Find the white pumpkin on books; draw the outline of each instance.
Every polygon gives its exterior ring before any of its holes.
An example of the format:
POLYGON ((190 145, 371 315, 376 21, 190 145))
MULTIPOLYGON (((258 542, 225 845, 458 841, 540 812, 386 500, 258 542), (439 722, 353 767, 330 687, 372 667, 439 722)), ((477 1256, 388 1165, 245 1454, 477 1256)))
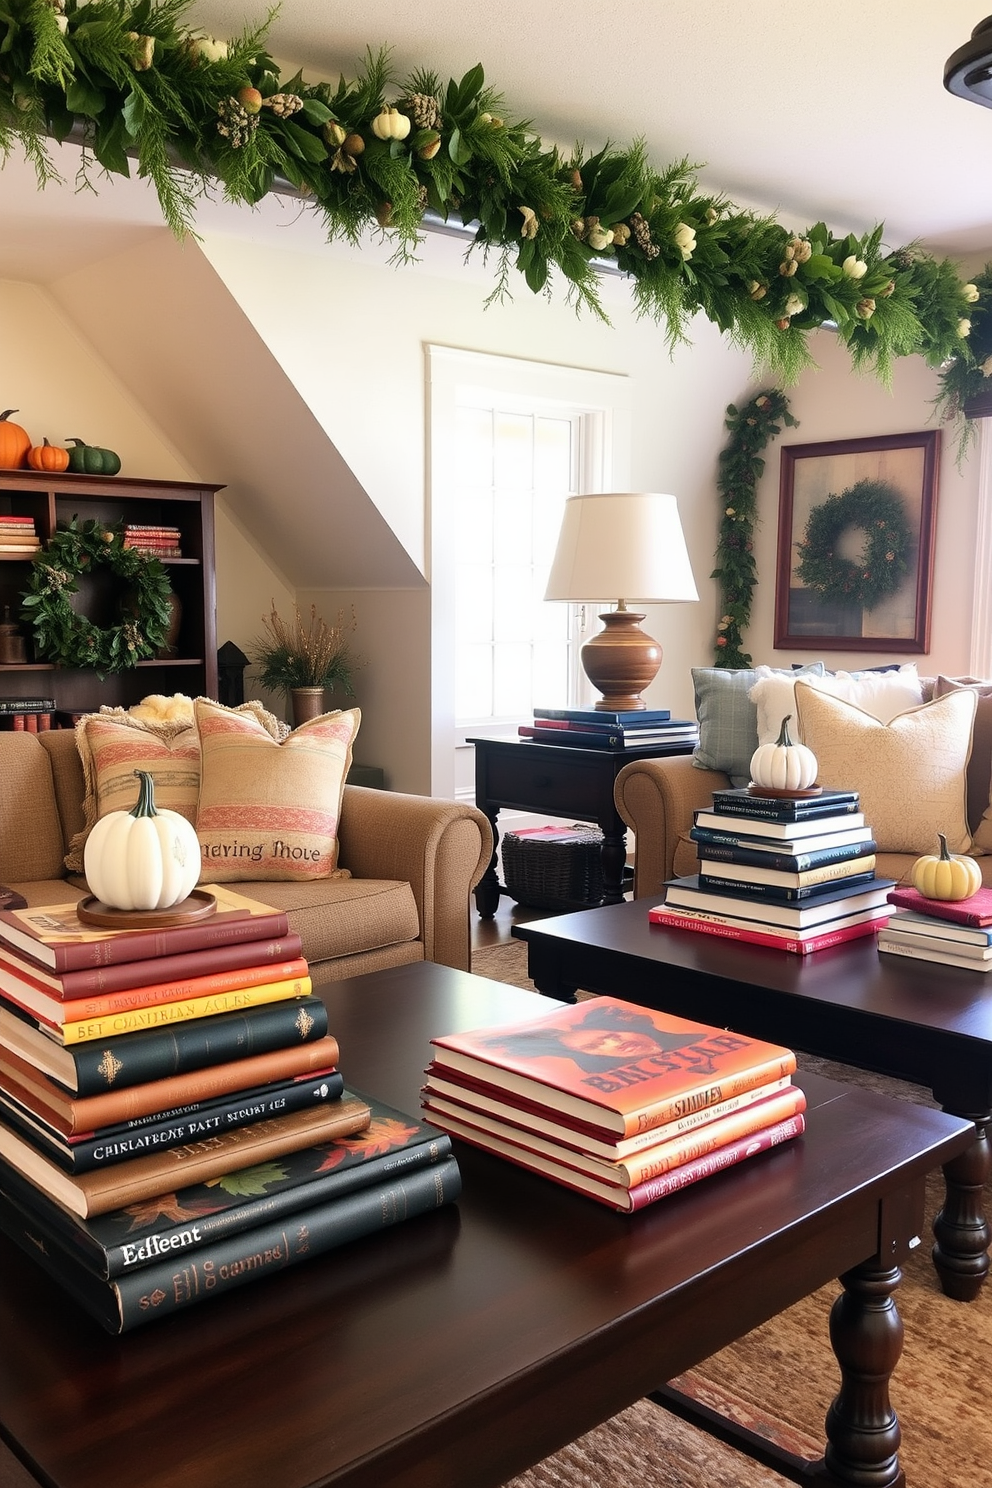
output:
POLYGON ((814 789, 819 764, 812 751, 805 745, 793 742, 788 729, 792 714, 783 717, 778 737, 774 742, 759 745, 751 757, 750 768, 752 786, 759 790, 787 794, 807 794, 814 789))
POLYGON ((104 905, 121 911, 153 911, 170 909, 189 897, 201 874, 200 844, 192 824, 178 812, 155 808, 153 778, 147 771, 134 770, 139 780, 138 800, 131 811, 110 812, 95 823, 84 848, 84 872, 93 895, 104 905))

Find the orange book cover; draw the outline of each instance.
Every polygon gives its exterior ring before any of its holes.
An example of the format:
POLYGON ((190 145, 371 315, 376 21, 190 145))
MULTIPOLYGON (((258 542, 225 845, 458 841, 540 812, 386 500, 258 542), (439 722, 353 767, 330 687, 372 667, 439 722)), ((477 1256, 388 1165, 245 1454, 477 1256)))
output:
POLYGON ((460 1075, 498 1090, 515 1102, 556 1110, 603 1131, 627 1137, 795 1071, 795 1052, 785 1047, 605 996, 548 1011, 532 1020, 435 1038, 433 1066, 455 1081, 460 1075))

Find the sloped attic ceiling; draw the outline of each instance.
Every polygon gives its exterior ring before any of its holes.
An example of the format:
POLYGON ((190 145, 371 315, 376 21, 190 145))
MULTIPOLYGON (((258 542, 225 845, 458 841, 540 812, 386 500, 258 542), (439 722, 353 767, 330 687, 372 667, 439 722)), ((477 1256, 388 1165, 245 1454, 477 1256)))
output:
POLYGON ((424 588, 424 577, 282 368, 194 241, 179 244, 165 228, 140 234, 122 253, 97 258, 47 287, 91 345, 202 479, 225 483, 224 500, 267 557, 295 588, 424 588))

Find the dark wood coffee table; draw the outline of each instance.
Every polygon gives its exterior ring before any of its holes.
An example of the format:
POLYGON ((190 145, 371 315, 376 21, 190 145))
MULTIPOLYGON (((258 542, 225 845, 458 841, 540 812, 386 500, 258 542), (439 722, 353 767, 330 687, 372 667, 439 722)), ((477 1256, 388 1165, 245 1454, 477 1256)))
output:
MULTIPOLYGON (((628 1217, 474 1150, 459 1148, 465 1191, 458 1203, 124 1336, 106 1336, 13 1245, 0 1240, 0 1439, 46 1488, 479 1488, 493 1488, 834 1277, 843 1282, 832 1325, 843 1387, 830 1412, 825 1467, 758 1452, 798 1481, 893 1488, 904 1483, 887 1383, 901 1350, 901 1324, 891 1295, 923 1215, 925 1174, 971 1142, 970 1127, 956 1118, 810 1076, 807 1135, 628 1217)), ((421 963, 322 988, 349 1082, 415 1113, 431 1034, 535 1015, 547 1009, 532 993, 421 963)))
POLYGON ((968 1150, 945 1165, 946 1199, 935 1224, 934 1260, 945 1294, 962 1301, 976 1298, 989 1270, 990 1227, 983 1210, 983 1189, 992 1172, 988 1127, 992 1116, 992 978, 979 973, 877 953, 874 936, 803 956, 688 931, 670 930, 648 923, 649 899, 643 899, 514 927, 513 934, 527 941, 529 974, 542 993, 569 1000, 578 988, 606 993, 785 1043, 813 1054, 924 1085, 944 1109, 975 1122, 975 1138, 968 1150))

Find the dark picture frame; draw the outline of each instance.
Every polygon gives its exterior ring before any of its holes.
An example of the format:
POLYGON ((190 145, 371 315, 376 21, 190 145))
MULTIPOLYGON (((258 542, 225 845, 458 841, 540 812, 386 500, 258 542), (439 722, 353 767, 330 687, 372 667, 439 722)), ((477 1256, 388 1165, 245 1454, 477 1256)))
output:
POLYGON ((940 430, 785 446, 781 452, 774 647, 788 648, 925 654, 929 647, 940 430))

